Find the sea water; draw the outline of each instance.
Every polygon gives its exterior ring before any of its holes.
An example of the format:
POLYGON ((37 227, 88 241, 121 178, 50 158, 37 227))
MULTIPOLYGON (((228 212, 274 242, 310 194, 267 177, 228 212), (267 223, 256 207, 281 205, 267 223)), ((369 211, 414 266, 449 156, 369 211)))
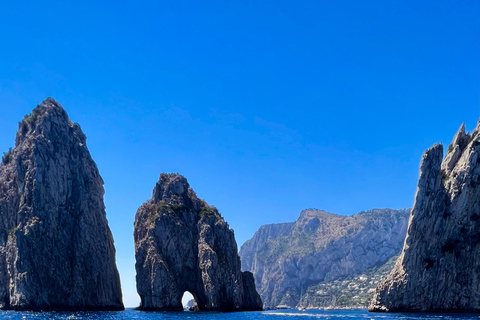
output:
POLYGON ((420 319, 457 320, 480 319, 480 315, 476 314, 432 314, 370 313, 366 311, 341 311, 337 310, 321 311, 312 311, 280 310, 260 312, 243 312, 225 313, 203 312, 145 312, 128 309, 126 311, 120 312, 26 312, 0 311, 0 319, 34 319, 38 320, 55 319, 63 319, 74 320, 79 319, 95 320, 100 319, 123 320, 129 319, 140 320, 166 319, 175 320, 184 320, 188 319, 197 320, 207 320, 211 319, 216 320, 238 320, 242 319, 251 320, 288 320, 311 319, 334 320, 346 319, 351 320, 359 319, 364 320, 413 320, 420 319))

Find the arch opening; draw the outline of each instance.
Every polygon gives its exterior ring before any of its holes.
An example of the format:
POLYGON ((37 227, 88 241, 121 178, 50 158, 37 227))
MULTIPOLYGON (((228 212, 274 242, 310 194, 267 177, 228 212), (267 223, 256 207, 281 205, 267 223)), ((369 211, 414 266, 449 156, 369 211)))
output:
POLYGON ((181 299, 183 308, 186 311, 195 311, 197 308, 197 303, 195 298, 193 294, 189 291, 185 291, 181 299))

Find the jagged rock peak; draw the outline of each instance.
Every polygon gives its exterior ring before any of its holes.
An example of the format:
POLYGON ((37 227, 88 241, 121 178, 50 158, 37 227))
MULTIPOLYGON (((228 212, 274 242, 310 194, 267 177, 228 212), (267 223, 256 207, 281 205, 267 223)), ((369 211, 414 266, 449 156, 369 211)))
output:
POLYGON ((17 146, 25 140, 34 135, 40 135, 48 139, 55 139, 55 135, 58 131, 54 131, 55 127, 71 128, 75 136, 81 141, 78 142, 85 144, 86 138, 81 130, 79 125, 71 122, 65 109, 57 102, 52 98, 47 98, 40 104, 35 107, 31 113, 25 116, 23 120, 19 124, 19 130, 17 131, 16 144, 17 146))
POLYGON ((163 202, 174 201, 180 199, 188 199, 188 197, 197 198, 190 186, 186 178, 178 174, 174 173, 166 174, 168 173, 162 173, 160 176, 159 181, 157 182, 152 194, 152 199, 154 202, 165 201, 163 202))
POLYGON ((465 123, 462 124, 457 132, 448 148, 447 153, 445 159, 442 164, 441 168, 445 171, 446 174, 449 174, 459 159, 463 151, 469 142, 472 135, 465 132, 465 123))
POLYGON ((112 235, 108 226, 103 199, 103 182, 96 165, 87 149, 85 136, 78 125, 71 122, 61 105, 50 98, 44 101, 20 122, 16 138, 16 146, 3 156, 0 168, 0 308, 21 310, 123 310, 119 276, 115 263, 115 251, 112 235))
POLYGON ((137 290, 141 298, 141 310, 152 310, 179 311, 183 309, 181 301, 184 292, 188 291, 193 294, 198 309, 204 311, 223 311, 262 310, 262 303, 256 290, 253 275, 249 272, 241 272, 241 266, 233 231, 223 219, 217 209, 198 198, 184 177, 178 174, 166 174, 162 173, 152 193, 152 198, 140 207, 136 213, 134 229, 137 290))
POLYGON ((176 211, 180 210, 184 207, 188 207, 191 208, 197 212, 196 219, 197 219, 206 214, 221 217, 221 216, 217 209, 213 206, 208 205, 204 200, 198 198, 185 177, 177 173, 161 173, 159 179, 154 188, 152 194, 152 198, 148 203, 157 205, 157 210, 159 212, 168 207, 170 211, 172 210, 176 211))
POLYGON ((407 234, 402 252, 393 270, 379 285, 369 308, 371 311, 410 312, 480 312, 480 227, 480 145, 480 121, 472 134, 466 134, 463 123, 455 136, 443 161, 443 145, 437 144, 426 150, 422 157, 414 205, 411 212, 407 234))

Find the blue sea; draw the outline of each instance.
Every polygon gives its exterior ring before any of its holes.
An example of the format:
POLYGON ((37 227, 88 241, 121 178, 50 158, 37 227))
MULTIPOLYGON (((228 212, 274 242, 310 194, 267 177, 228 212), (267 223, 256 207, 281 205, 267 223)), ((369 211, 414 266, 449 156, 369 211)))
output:
POLYGON ((0 319, 35 319, 39 320, 48 319, 67 319, 71 320, 78 319, 103 319, 122 320, 126 319, 143 320, 161 319, 180 320, 190 319, 195 320, 223 319, 228 320, 239 320, 241 319, 254 320, 258 319, 263 320, 317 319, 328 320, 337 320, 344 319, 353 320, 357 319, 376 320, 404 320, 427 319, 456 320, 480 319, 480 315, 476 314, 400 314, 369 313, 366 311, 338 311, 340 310, 318 311, 276 310, 275 311, 255 312, 218 313, 202 312, 145 312, 128 309, 126 311, 120 312, 26 312, 0 311, 0 319))

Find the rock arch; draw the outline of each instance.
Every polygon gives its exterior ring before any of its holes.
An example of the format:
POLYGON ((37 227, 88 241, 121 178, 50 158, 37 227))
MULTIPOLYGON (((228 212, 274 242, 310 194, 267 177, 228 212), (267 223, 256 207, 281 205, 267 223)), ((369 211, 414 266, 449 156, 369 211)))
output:
POLYGON ((134 236, 135 240, 137 290, 141 298, 141 310, 152 310, 177 311, 183 309, 181 299, 186 290, 194 295, 199 311, 223 311, 262 310, 262 302, 256 290, 252 274, 248 272, 241 272, 241 266, 234 234, 215 207, 210 206, 204 201, 198 198, 184 177, 177 174, 162 174, 153 191, 153 198, 139 208, 136 215, 134 236))
MULTIPOLYGON (((193 310, 196 305, 197 305, 196 300, 194 296, 191 292, 187 291, 185 291, 182 297, 182 303, 184 310, 189 310, 189 311, 193 310)), ((198 307, 197 308, 198 310, 198 307)))

